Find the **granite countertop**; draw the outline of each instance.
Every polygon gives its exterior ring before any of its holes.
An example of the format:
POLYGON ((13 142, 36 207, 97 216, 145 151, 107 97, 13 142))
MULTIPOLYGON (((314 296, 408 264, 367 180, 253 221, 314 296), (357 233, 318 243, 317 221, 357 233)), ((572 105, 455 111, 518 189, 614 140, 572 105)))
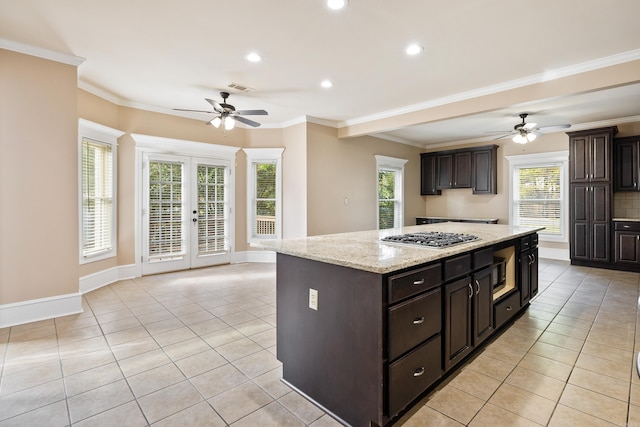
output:
POLYGON ((618 222, 640 222, 640 218, 613 218, 613 221, 618 222))
POLYGON ((453 255, 483 247, 536 232, 544 228, 524 227, 516 227, 508 225, 446 222, 426 225, 408 226, 393 229, 343 233, 281 240, 268 240, 252 243, 251 246, 280 253, 381 274, 384 274, 433 261, 453 255), (477 236, 479 240, 440 249, 384 242, 379 239, 387 236, 417 232, 419 231, 439 231, 471 234, 477 236))

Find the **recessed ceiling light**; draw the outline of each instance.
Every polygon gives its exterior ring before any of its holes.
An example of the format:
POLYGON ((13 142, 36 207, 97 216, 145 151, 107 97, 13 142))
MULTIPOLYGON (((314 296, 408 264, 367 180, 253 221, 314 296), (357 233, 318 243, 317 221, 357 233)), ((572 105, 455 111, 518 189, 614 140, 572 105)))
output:
POLYGON ((329 8, 335 10, 343 9, 347 5, 348 1, 346 0, 327 0, 326 3, 329 8))
POLYGON ((416 44, 412 44, 408 46, 405 51, 407 55, 416 55, 422 52, 425 49, 420 45, 416 44))
POLYGON ((246 59, 251 62, 260 62, 262 59, 262 57, 258 54, 254 52, 252 52, 246 55, 246 59))
POLYGON ((321 82, 321 86, 324 88, 331 88, 333 85, 333 83, 329 80, 326 79, 321 82))

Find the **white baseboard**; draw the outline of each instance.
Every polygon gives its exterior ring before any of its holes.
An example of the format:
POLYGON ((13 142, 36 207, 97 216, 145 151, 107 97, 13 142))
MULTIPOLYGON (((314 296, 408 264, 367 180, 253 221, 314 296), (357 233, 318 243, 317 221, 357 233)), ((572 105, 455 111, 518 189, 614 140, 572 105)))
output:
MULTIPOLYGON (((121 280, 131 279, 140 276, 140 265, 132 264, 112 268, 84 276, 79 279, 79 293, 26 301, 10 304, 0 305, 0 328, 8 327, 82 312, 82 295, 121 280)), ((231 263, 255 262, 260 263, 269 263, 277 261, 275 252, 267 251, 246 251, 231 254, 231 263)))
POLYGON ((570 260, 570 251, 567 249, 559 249, 553 248, 539 247, 539 257, 541 258, 568 261, 570 260))
POLYGON ((231 254, 231 263, 255 262, 258 263, 276 263, 276 253, 272 251, 245 251, 243 252, 238 252, 231 254))
POLYGON ((14 303, 10 304, 0 305, 0 329, 7 327, 74 314, 83 312, 82 303, 82 295, 79 293, 75 293, 14 303))
POLYGON ((124 280, 136 277, 137 268, 135 264, 130 264, 132 265, 119 266, 84 276, 79 279, 79 292, 82 294, 92 291, 120 280, 124 280))

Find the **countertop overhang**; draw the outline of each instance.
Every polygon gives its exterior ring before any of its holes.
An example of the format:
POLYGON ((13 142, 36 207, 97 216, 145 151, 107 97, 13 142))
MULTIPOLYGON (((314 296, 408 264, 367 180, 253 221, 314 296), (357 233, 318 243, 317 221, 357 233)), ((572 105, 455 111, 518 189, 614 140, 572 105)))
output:
POLYGON ((433 224, 401 227, 390 229, 353 232, 288 239, 259 241, 251 243, 252 247, 273 251, 280 253, 380 274, 385 274, 488 246, 540 231, 543 227, 520 227, 508 225, 494 224, 459 223, 448 222, 433 224), (421 231, 438 231, 471 234, 477 236, 479 240, 443 248, 432 248, 386 242, 379 240, 386 236, 418 232, 421 231))

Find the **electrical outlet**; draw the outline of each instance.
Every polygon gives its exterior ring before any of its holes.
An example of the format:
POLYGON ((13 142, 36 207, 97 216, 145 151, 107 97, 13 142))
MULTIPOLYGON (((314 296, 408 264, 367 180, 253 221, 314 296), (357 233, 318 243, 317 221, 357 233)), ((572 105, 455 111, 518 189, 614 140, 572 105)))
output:
POLYGON ((309 291, 309 308, 313 309, 314 310, 318 310, 318 291, 310 288, 309 291))

